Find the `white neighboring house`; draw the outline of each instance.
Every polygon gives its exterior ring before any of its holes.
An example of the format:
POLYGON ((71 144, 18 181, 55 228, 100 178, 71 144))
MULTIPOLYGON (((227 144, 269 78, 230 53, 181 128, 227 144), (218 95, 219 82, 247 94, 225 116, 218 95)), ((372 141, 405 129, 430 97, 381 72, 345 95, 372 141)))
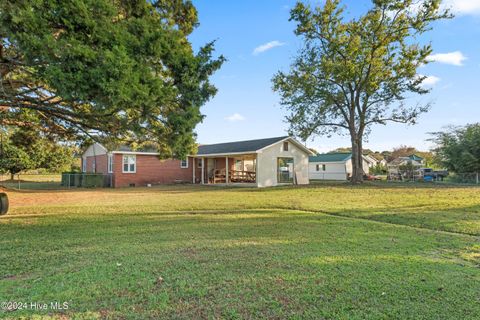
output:
POLYGON ((393 160, 387 164, 387 166, 389 174, 398 174, 402 172, 401 167, 409 165, 413 167, 414 169, 418 169, 426 165, 425 160, 425 159, 421 157, 414 154, 412 154, 412 155, 404 157, 399 157, 393 160))
MULTIPOLYGON (((312 180, 348 180, 348 177, 351 176, 353 171, 352 166, 352 153, 329 153, 327 154, 321 154, 309 157, 309 178, 312 180)), ((363 160, 363 169, 364 173, 369 173, 369 166, 370 162, 366 160, 364 155, 363 160)))
POLYGON ((371 168, 375 167, 379 162, 377 159, 369 155, 365 155, 363 156, 364 158, 364 162, 365 160, 368 164, 368 167, 371 168))

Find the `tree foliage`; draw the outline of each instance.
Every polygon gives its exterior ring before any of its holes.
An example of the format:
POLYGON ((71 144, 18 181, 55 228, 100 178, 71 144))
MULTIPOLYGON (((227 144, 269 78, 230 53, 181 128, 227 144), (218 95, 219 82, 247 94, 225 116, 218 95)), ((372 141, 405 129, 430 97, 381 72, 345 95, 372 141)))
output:
POLYGON ((0 171, 15 174, 23 171, 35 169, 43 169, 49 172, 58 172, 71 170, 75 163, 74 152, 75 154, 75 147, 66 144, 44 135, 40 131, 23 127, 12 129, 13 128, 1 129, 0 156, 0 171))
POLYGON ((419 1, 405 0, 373 0, 373 7, 360 17, 347 20, 339 0, 327 0, 324 6, 313 8, 299 1, 291 11, 291 20, 296 22, 295 34, 303 39, 304 45, 295 59, 288 73, 278 72, 273 79, 273 88, 280 93, 281 103, 289 112, 287 118, 292 133, 305 140, 315 135, 346 133, 350 136, 352 145, 353 182, 361 181, 363 175, 361 162, 362 144, 374 124, 385 124, 389 121, 414 124, 419 114, 428 110, 429 104, 410 104, 408 97, 429 92, 422 84, 425 77, 417 74, 417 67, 427 63, 427 57, 432 51, 430 44, 422 45, 417 42, 417 37, 428 30, 432 22, 449 16, 448 12, 439 12, 440 0, 425 0, 413 8, 419 1))
POLYGON ((418 153, 418 151, 415 147, 403 145, 400 146, 395 148, 394 148, 390 154, 389 155, 387 160, 390 161, 391 161, 400 157, 407 157, 418 153))
POLYGON ((480 172, 480 122, 462 127, 451 128, 442 132, 433 133, 434 137, 433 140, 437 145, 435 149, 434 149, 436 160, 446 168, 457 173, 463 173, 480 172))
POLYGON ((194 149, 194 128, 203 118, 199 108, 216 93, 216 89, 209 81, 209 77, 223 64, 224 58, 213 59, 214 43, 208 43, 195 54, 187 37, 198 24, 196 9, 190 1, 182 0, 135 1, 109 0, 92 0, 70 1, 40 0, 34 1, 5 0, 0 2, 0 120, 3 125, 27 126, 38 125, 61 136, 76 139, 88 136, 96 138, 103 136, 115 140, 151 140, 156 142, 159 150, 163 156, 185 155, 194 149), (33 112, 35 117, 26 116, 25 110, 33 112))
POLYGON ((28 154, 22 149, 11 144, 5 144, 1 146, 0 153, 0 173, 9 173, 13 176, 15 174, 28 169, 32 168, 32 161, 28 154))

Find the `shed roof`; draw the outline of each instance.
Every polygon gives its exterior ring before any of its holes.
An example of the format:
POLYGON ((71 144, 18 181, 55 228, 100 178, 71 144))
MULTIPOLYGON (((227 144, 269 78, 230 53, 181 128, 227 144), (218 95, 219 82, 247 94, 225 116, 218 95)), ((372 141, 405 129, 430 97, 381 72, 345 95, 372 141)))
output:
POLYGON ((423 159, 423 158, 415 154, 413 154, 408 157, 410 160, 418 161, 422 161, 423 159))
POLYGON ((205 155, 220 154, 250 152, 255 152, 266 147, 283 140, 289 138, 288 136, 278 137, 252 140, 231 142, 206 145, 201 145, 198 147, 198 151, 197 155, 205 155))
POLYGON ((343 162, 348 160, 352 157, 352 153, 329 153, 325 154, 321 154, 314 156, 310 156, 309 159, 310 162, 343 162))

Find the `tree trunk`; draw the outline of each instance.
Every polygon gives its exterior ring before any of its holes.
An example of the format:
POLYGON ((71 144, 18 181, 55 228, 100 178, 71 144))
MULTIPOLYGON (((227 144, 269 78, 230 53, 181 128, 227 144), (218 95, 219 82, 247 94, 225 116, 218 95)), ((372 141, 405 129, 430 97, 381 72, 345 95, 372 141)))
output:
POLYGON ((10 180, 13 181, 14 181, 14 173, 10 173, 10 180))
POLYGON ((352 148, 352 173, 351 182, 354 184, 363 182, 363 174, 364 176, 363 167, 363 158, 362 156, 363 150, 361 138, 357 136, 353 136, 352 138, 351 136, 352 148))

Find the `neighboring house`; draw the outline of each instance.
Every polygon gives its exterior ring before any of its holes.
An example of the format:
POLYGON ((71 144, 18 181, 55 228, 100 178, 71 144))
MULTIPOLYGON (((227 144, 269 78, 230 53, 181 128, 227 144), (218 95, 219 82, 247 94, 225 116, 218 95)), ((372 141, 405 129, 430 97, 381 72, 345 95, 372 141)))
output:
MULTIPOLYGON (((310 179, 325 180, 347 180, 349 176, 351 176, 353 171, 352 164, 352 153, 329 153, 327 154, 321 154, 309 157, 309 175, 310 179)), ((365 174, 369 173, 369 162, 367 161, 365 156, 363 156, 363 163, 362 167, 365 174)))
POLYGON ((385 159, 381 159, 379 162, 379 163, 382 167, 386 167, 387 165, 387 160, 385 159))
POLYGON ((369 168, 372 168, 376 166, 379 162, 377 159, 372 156, 368 155, 364 155, 364 161, 366 161, 368 165, 369 168))
POLYGON ((425 162, 424 158, 418 156, 414 154, 412 154, 412 155, 404 157, 399 157, 391 161, 387 164, 387 166, 389 173, 394 174, 395 174, 399 173, 400 167, 407 166, 411 166, 414 168, 420 168, 424 166, 425 162))
POLYGON ((126 149, 109 150, 97 143, 89 146, 82 156, 82 171, 109 174, 114 187, 137 186, 145 186, 149 184, 167 184, 183 182, 192 183, 246 185, 264 187, 286 184, 308 184, 308 157, 313 153, 300 143, 291 137, 286 136, 282 137, 206 145, 199 145, 197 154, 189 156, 184 160, 174 159, 160 160, 157 153, 153 151, 134 151, 126 149))
POLYGON ((425 159, 414 154, 406 157, 400 157, 393 160, 387 164, 388 175, 387 179, 391 180, 395 180, 414 179, 416 171, 421 168, 425 166, 425 159))

